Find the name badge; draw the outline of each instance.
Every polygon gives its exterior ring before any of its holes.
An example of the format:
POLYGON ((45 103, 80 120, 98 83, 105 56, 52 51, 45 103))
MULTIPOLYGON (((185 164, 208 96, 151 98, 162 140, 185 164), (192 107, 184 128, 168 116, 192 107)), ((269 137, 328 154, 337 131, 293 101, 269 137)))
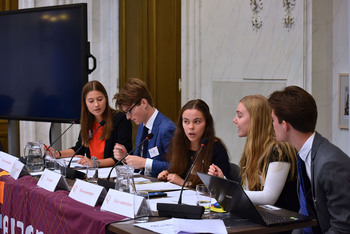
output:
POLYGON ((159 155, 159 152, 157 146, 154 147, 148 150, 150 155, 150 158, 152 158, 159 155))
POLYGON ((37 184, 38 186, 43 188, 49 191, 53 192, 57 189, 61 189, 69 191, 68 185, 66 181, 63 177, 63 176, 59 174, 54 172, 47 169, 45 169, 39 180, 37 184))
MULTIPOLYGON (((136 195, 124 192, 118 191, 110 188, 103 203, 101 207, 101 210, 110 211, 110 212, 125 216, 130 218, 134 218, 134 196, 137 196, 136 195)), ((136 204, 140 206, 141 203, 140 201, 140 204, 136 204)), ((142 197, 139 198, 142 199, 142 197)))
POLYGON ((100 199, 103 199, 106 195, 107 192, 105 188, 96 184, 94 184, 80 180, 81 179, 76 179, 76 180, 68 196, 75 200, 94 207, 100 199))

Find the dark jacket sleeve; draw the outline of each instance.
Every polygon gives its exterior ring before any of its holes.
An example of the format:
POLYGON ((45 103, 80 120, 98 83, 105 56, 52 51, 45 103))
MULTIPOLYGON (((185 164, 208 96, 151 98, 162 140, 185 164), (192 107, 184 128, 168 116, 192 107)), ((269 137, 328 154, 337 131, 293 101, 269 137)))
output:
POLYGON ((229 160, 227 152, 223 144, 220 143, 222 142, 217 141, 214 146, 214 150, 213 154, 212 163, 218 166, 222 171, 226 178, 229 178, 230 168, 229 160))
POLYGON ((125 147, 128 153, 132 148, 132 128, 131 121, 127 119, 125 113, 121 112, 118 112, 114 118, 114 127, 111 134, 110 138, 106 141, 105 146, 104 157, 107 158, 112 158, 116 161, 113 156, 113 149, 116 143, 118 143, 125 146, 125 147))
POLYGON ((76 155, 84 155, 86 153, 88 155, 89 155, 88 148, 84 147, 83 146, 80 150, 79 149, 80 148, 82 144, 81 133, 79 132, 78 140, 77 141, 75 146, 70 148, 71 149, 75 152, 76 155), (80 151, 77 152, 78 149, 80 151))
MULTIPOLYGON (((110 138, 106 140, 105 145, 104 154, 104 158, 112 158, 116 161, 113 156, 113 149, 115 144, 118 143, 124 145, 128 152, 132 149, 132 128, 131 121, 126 119, 125 113, 119 112, 115 115, 115 116, 113 120, 113 129, 111 133, 110 138)), ((87 156, 87 157, 91 158, 89 149, 85 147, 81 147, 83 148, 77 152, 76 152, 82 144, 81 139, 81 134, 79 134, 78 141, 77 141, 75 146, 70 149, 72 149, 79 155, 84 155, 85 152, 87 156)))

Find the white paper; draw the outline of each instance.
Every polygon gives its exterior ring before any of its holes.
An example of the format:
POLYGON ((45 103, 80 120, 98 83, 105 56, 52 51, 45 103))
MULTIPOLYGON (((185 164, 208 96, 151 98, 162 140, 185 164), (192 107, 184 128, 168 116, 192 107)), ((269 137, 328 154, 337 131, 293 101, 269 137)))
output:
POLYGON ((166 219, 166 220, 151 222, 142 223, 134 224, 136 226, 158 233, 168 233, 170 234, 175 233, 172 219, 166 219))
POLYGON ((150 183, 136 184, 136 188, 138 192, 140 190, 149 191, 165 191, 176 190, 180 190, 181 188, 181 186, 179 186, 170 182, 153 182, 155 183, 150 183))
POLYGON ((181 231, 191 233, 207 233, 226 234, 227 230, 224 224, 223 220, 217 219, 203 219, 199 220, 191 219, 181 219, 173 218, 170 219, 159 221, 142 223, 134 224, 135 226, 149 230, 158 233, 173 233, 175 234, 181 231))
POLYGON ((175 233, 177 233, 181 231, 183 232, 196 233, 208 233, 223 234, 227 234, 227 230, 222 219, 203 219, 199 220, 191 219, 183 219, 173 218, 173 224, 175 233))
MULTIPOLYGON (((77 168, 86 167, 82 165, 77 162, 82 158, 78 157, 74 157, 72 160, 70 167, 73 168, 77 168)), ((68 165, 71 159, 71 157, 67 158, 63 158, 57 159, 55 160, 61 164, 59 165, 65 165, 65 167, 68 165)))
MULTIPOLYGON (((180 191, 170 191, 172 192, 167 192, 166 191, 167 195, 166 197, 156 198, 149 199, 150 209, 153 211, 157 211, 157 203, 163 203, 178 204, 179 197, 180 195, 180 191)), ((197 202, 196 191, 192 190, 184 190, 182 196, 182 202, 183 204, 192 205, 197 205, 197 202)), ((211 200, 211 204, 213 204, 217 202, 213 197, 211 200)))
POLYGON ((142 177, 134 177, 134 182, 137 183, 150 183, 151 181, 149 179, 142 177))

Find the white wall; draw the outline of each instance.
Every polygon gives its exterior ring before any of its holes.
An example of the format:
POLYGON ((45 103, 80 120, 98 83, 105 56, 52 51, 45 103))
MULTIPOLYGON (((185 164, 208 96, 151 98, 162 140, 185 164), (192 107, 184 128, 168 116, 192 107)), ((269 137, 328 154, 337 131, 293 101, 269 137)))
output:
POLYGON ((334 94, 332 100, 332 111, 333 115, 332 124, 332 142, 342 149, 345 153, 346 151, 348 155, 350 151, 349 136, 349 130, 343 130, 338 127, 339 100, 339 87, 339 73, 349 73, 349 29, 348 31, 349 23, 348 17, 350 4, 349 5, 347 0, 334 0, 333 3, 333 75, 332 73, 333 81, 333 86, 332 93, 334 94))
MULTIPOLYGON (((263 10, 259 13, 263 21, 263 27, 256 32, 252 30, 251 22, 252 12, 248 0, 182 0, 182 103, 194 98, 203 98, 211 107, 216 125, 216 133, 227 145, 231 155, 231 161, 238 162, 246 139, 240 139, 236 136, 237 131, 232 122, 237 104, 242 97, 251 94, 262 94, 267 96, 274 90, 287 85, 299 85, 314 95, 317 103, 320 115, 318 120, 317 131, 332 140, 332 132, 340 133, 334 125, 334 120, 337 115, 334 111, 334 105, 337 88, 334 84, 333 69, 333 46, 338 50, 345 51, 344 60, 344 67, 348 68, 347 53, 348 32, 339 28, 347 27, 347 7, 344 7, 345 1, 312 0, 297 0, 296 5, 292 13, 295 19, 295 24, 289 32, 281 23, 285 13, 282 6, 282 1, 276 0, 263 1, 263 10), (333 28, 337 30, 338 37, 342 38, 341 46, 333 42, 333 28), (333 14, 331 10, 334 4, 334 10, 340 9, 343 14, 338 14, 333 26, 333 14), (346 22, 345 26, 337 25, 341 22, 346 22)), ((348 142, 349 132, 345 130, 342 137, 346 139, 339 142, 337 138, 334 143, 348 153, 348 147, 342 142, 348 142)))
MULTIPOLYGON (((292 13, 295 18, 295 26, 289 31, 282 26, 284 11, 280 0, 263 0, 263 9, 260 15, 263 20, 263 28, 257 32, 252 30, 251 21, 252 14, 248 0, 182 0, 182 104, 193 98, 201 98, 207 102, 211 108, 216 124, 217 135, 224 140, 231 154, 231 161, 238 163, 245 139, 240 139, 236 136, 237 132, 232 122, 239 99, 246 95, 260 93, 266 96, 274 90, 287 85, 299 85, 314 94, 321 113, 317 129, 345 152, 350 153, 349 131, 338 129, 338 73, 349 72, 349 21, 348 17, 350 9, 347 0, 296 0, 296 6, 292 13)), ((20 0, 20 8, 84 2, 88 2, 89 37, 92 53, 98 60, 97 68, 89 78, 101 81, 106 86, 110 99, 118 89, 118 1, 114 0, 64 0, 20 0)), ((27 141, 40 140, 48 141, 48 132, 49 124, 21 121, 21 149, 27 141)), ((63 149, 74 145, 79 129, 78 125, 63 138, 63 149)), ((63 124, 62 131, 69 125, 63 124)))

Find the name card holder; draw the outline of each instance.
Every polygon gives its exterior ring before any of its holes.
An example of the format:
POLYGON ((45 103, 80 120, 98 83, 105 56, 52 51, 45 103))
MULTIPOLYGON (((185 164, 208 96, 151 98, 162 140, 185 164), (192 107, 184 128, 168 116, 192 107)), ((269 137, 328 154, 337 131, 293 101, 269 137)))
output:
POLYGON ((25 175, 29 175, 29 173, 26 169, 25 165, 19 161, 17 157, 11 155, 0 151, 0 168, 8 172, 9 172, 10 176, 14 178, 16 180, 20 177, 24 176, 25 175))
POLYGON ((37 184, 38 186, 43 188, 49 191, 53 192, 57 190, 64 190, 69 191, 69 188, 67 183, 64 177, 61 175, 55 172, 45 169, 39 180, 37 184))
POLYGON ((105 197, 107 192, 105 188, 96 184, 94 184, 78 179, 77 178, 68 196, 75 200, 94 207, 97 203, 102 203, 102 202, 105 197))
POLYGON ((137 206, 137 210, 139 210, 141 205, 145 199, 144 197, 138 196, 137 195, 119 191, 113 189, 109 189, 105 199, 101 207, 101 210, 108 211, 117 214, 125 216, 130 218, 134 218, 134 206, 135 205, 137 206))

